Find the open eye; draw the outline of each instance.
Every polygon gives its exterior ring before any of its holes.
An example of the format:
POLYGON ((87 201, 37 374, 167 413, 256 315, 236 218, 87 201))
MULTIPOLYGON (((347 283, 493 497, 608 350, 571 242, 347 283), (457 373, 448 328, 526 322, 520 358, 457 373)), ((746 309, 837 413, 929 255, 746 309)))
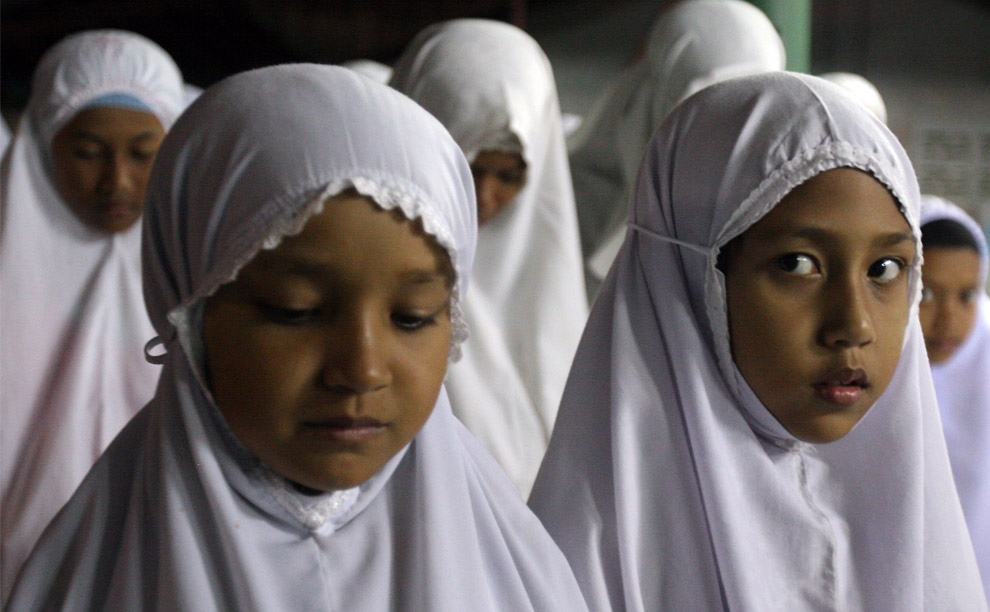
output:
POLYGON ((509 170, 501 170, 496 173, 496 178, 502 183, 515 186, 523 184, 525 181, 525 168, 516 168, 509 170))
POLYGON ((922 290, 921 303, 930 303, 934 301, 935 296, 933 291, 927 287, 923 287, 922 290))
POLYGON ((802 276, 811 274, 817 271, 817 266, 815 261, 811 256, 801 253, 790 253, 780 257, 776 262, 780 269, 789 274, 802 276))
POLYGON ((868 271, 868 276, 877 282, 884 284, 893 281, 899 277, 905 266, 904 262, 898 259, 889 257, 878 260, 871 265, 868 271))
POLYGON ((971 304, 975 302, 977 295, 977 290, 973 289, 968 289, 961 292, 961 299, 964 304, 971 304))

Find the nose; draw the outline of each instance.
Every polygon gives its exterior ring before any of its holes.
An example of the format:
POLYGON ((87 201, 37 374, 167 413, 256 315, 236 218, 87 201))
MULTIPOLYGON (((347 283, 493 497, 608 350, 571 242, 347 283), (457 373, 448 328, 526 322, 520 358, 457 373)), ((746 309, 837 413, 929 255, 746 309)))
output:
POLYGON ((330 389, 338 393, 355 394, 371 393, 388 387, 391 383, 391 374, 388 357, 388 339, 380 325, 376 323, 370 313, 358 313, 347 317, 342 316, 334 325, 337 329, 333 330, 323 375, 323 382, 330 389))
POLYGON ((479 216, 479 219, 485 220, 491 217, 498 209, 498 186, 495 177, 485 174, 477 177, 476 182, 476 193, 479 216))
POLYGON ((961 336, 965 335, 965 319, 964 312, 965 306, 961 299, 947 298, 946 299, 936 300, 936 313, 933 327, 935 331, 942 335, 948 335, 961 336))
POLYGON ((859 348, 870 344, 877 338, 869 305, 869 288, 857 278, 840 280, 829 284, 821 297, 825 314, 820 333, 820 342, 826 347, 836 349, 859 348))
POLYGON ((131 174, 131 167, 123 155, 117 154, 109 157, 105 160, 97 187, 101 195, 112 195, 122 193, 126 193, 133 188, 133 182, 131 174))

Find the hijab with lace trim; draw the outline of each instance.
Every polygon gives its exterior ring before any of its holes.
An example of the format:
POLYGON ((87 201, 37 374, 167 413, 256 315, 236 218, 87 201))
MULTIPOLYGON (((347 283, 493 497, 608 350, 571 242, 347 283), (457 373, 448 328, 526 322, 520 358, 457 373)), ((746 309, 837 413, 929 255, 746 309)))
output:
POLYGON ((449 253, 455 273, 451 310, 456 328, 459 324, 458 308, 472 263, 476 233, 475 203, 469 167, 456 144, 434 118, 399 93, 341 67, 288 64, 233 76, 206 91, 186 112, 163 143, 149 186, 144 239, 145 291, 149 313, 165 349, 162 378, 154 399, 120 434, 40 540, 11 595, 14 610, 264 610, 377 612, 381 610, 582 611, 587 609, 564 557, 497 465, 452 414, 443 389, 424 428, 370 480, 352 489, 305 496, 263 465, 232 434, 203 383, 202 314, 205 299, 263 248, 274 248, 283 236, 295 233, 334 196, 349 188, 416 221, 449 253))
POLYGON ((548 441, 570 365, 588 314, 574 202, 556 90, 550 64, 539 45, 522 30, 501 22, 467 19, 435 24, 418 35, 397 63, 391 84, 427 109, 447 127, 470 161, 482 150, 521 154, 526 164, 526 183, 510 203, 479 230, 477 258, 472 273, 473 288, 463 307, 472 336, 464 345, 464 359, 450 368, 447 387, 454 412, 505 468, 524 496, 528 495, 548 441))
POLYGON ((95 460, 126 423, 152 397, 160 369, 143 361, 142 346, 154 335, 141 296, 140 221, 126 231, 110 234, 90 228, 74 215, 55 187, 50 146, 56 133, 88 105, 127 105, 152 112, 166 130, 182 110, 181 75, 167 52, 143 37, 126 31, 99 30, 69 36, 47 52, 35 70, 31 98, 0 168, 0 379, 0 577, 0 590, 5 598, 18 569, 47 523, 75 490, 95 460))
POLYGON ((954 354, 942 363, 932 364, 931 368, 950 460, 961 503, 975 549, 985 589, 990 590, 990 479, 987 472, 990 467, 990 298, 984 290, 990 265, 986 236, 974 219, 957 205, 936 196, 922 195, 921 225, 944 219, 957 222, 971 234, 979 247, 982 286, 977 299, 977 315, 973 328, 954 354))
POLYGON ((785 66, 784 46, 772 23, 758 8, 742 0, 686 0, 665 10, 651 32, 644 57, 625 72, 617 82, 599 98, 577 131, 568 140, 580 228, 581 245, 586 263, 589 295, 594 295, 622 243, 630 196, 635 183, 636 173, 648 141, 664 119, 680 101, 710 84, 733 77, 769 71, 783 70, 785 66))
POLYGON ((920 295, 920 256, 908 268, 910 315, 899 363, 889 387, 848 435, 830 444, 807 444, 786 431, 755 396, 731 357, 724 277, 716 266, 720 249, 763 217, 797 185, 832 168, 849 167, 867 172, 888 188, 910 225, 920 254, 918 185, 910 161, 892 133, 864 107, 833 85, 814 77, 780 72, 736 79, 705 88, 674 111, 651 142, 640 172, 627 237, 595 304, 573 366, 553 437, 529 502, 568 557, 592 609, 637 612, 668 610, 795 612, 831 610, 974 611, 987 609, 951 474, 917 311, 920 295))

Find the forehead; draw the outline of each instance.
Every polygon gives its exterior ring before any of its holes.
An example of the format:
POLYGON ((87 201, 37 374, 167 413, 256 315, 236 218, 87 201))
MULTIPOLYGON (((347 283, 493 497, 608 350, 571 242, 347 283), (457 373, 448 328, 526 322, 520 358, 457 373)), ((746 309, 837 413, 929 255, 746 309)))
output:
POLYGON ((937 281, 946 284, 955 284, 978 285, 980 281, 981 263, 979 256, 973 249, 966 247, 929 247, 924 249, 924 262, 922 270, 927 282, 937 281))
POLYGON ((493 170, 513 170, 525 167, 525 162, 520 154, 516 153, 509 153, 485 150, 478 153, 471 165, 475 167, 481 167, 493 170))
POLYGON ((398 210, 383 210, 369 198, 352 193, 346 193, 327 199, 322 211, 312 216, 299 234, 287 237, 275 249, 260 252, 251 265, 256 268, 265 268, 311 276, 329 272, 334 276, 373 280, 398 275, 434 275, 452 283, 453 274, 448 255, 432 236, 425 232, 418 221, 411 221, 398 210))
POLYGON ((793 189, 766 215, 746 232, 768 239, 800 234, 810 238, 818 232, 842 241, 868 240, 873 241, 883 235, 900 242, 911 238, 911 228, 888 189, 869 173, 850 168, 836 168, 817 175, 793 189))
POLYGON ((95 107, 81 110, 60 130, 58 136, 73 138, 97 137, 109 139, 114 138, 129 138, 149 136, 164 136, 164 129, 158 118, 152 113, 131 109, 111 107, 95 107))

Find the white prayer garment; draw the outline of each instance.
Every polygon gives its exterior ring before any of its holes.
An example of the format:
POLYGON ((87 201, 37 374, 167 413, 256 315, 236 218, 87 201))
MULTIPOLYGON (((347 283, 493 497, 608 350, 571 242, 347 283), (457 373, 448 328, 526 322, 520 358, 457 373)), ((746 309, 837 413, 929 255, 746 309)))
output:
POLYGON ((980 278, 983 284, 977 298, 977 313, 974 325, 964 341, 949 358, 942 362, 932 364, 932 372, 947 446, 957 489, 975 549, 985 589, 990 587, 990 446, 990 299, 984 289, 989 264, 987 242, 979 225, 961 208, 941 198, 927 195, 922 197, 921 225, 943 219, 955 221, 971 233, 980 250, 981 273, 980 278))
POLYGON ((581 245, 586 264, 589 295, 593 296, 612 263, 624 237, 629 201, 638 168, 648 141, 664 119, 678 103, 697 91, 713 83, 737 76, 785 69, 784 46, 772 23, 758 8, 743 0, 690 0, 676 4, 665 11, 652 30, 644 57, 601 96, 568 142, 580 227, 581 245))
POLYGON ((203 89, 195 85, 188 83, 183 83, 183 95, 184 105, 187 107, 193 103, 202 93, 203 89))
POLYGON ((463 345, 464 359, 450 368, 447 386, 454 412, 499 461, 526 497, 546 449, 568 371, 588 314, 573 196, 557 95, 550 64, 539 45, 524 32, 509 24, 482 20, 456 20, 432 26, 418 35, 397 63, 391 85, 425 107, 445 125, 471 162, 483 150, 521 154, 526 166, 526 183, 512 201, 479 230, 477 258, 472 274, 473 288, 463 307, 472 337, 463 345))
POLYGON ((820 77, 841 87, 862 103, 883 122, 887 124, 887 115, 885 103, 878 89, 867 79, 857 74, 845 72, 833 72, 819 75, 820 77))
POLYGON ((0 116, 0 155, 2 155, 6 150, 11 138, 10 131, 5 120, 0 116))
POLYGON ((329 198, 350 189, 420 224, 449 255, 454 273, 451 314, 455 330, 462 325, 458 308, 472 263, 476 237, 475 205, 469 166, 456 144, 434 118, 399 93, 341 67, 290 64, 235 75, 207 90, 181 117, 161 148, 149 185, 144 238, 145 294, 151 319, 164 345, 164 370, 154 398, 123 430, 40 540, 12 592, 12 610, 329 611, 583 611, 587 609, 566 560, 497 465, 452 414, 442 388, 432 413, 415 438, 368 480, 355 488, 306 495, 262 464, 232 432, 204 382, 204 299, 233 278, 257 253, 302 230, 310 216, 335 203, 329 198))
POLYGON ((369 59, 356 59, 345 62, 341 65, 380 83, 387 84, 392 76, 392 68, 385 64, 369 59))
POLYGON ((5 600, 16 573, 46 525, 74 491, 99 455, 134 414, 151 398, 161 369, 144 361, 141 347, 154 335, 141 295, 140 222, 115 234, 91 228, 72 212, 54 184, 52 138, 85 107, 127 104, 146 107, 166 130, 182 109, 181 76, 172 59, 157 45, 133 33, 103 29, 69 36, 47 52, 35 72, 30 100, 3 161, 0 194, 0 322, 0 453, 2 464, 0 523, 2 593, 5 600))
POLYGON ((847 166, 870 174, 886 186, 908 223, 920 254, 918 185, 910 161, 892 133, 872 114, 833 85, 815 77, 781 72, 735 79, 705 88, 674 111, 650 143, 633 197, 629 233, 596 302, 571 371, 554 434, 529 502, 570 560, 592 609, 636 612, 664 610, 795 612, 835 610, 978 611, 987 609, 951 474, 917 311, 920 293, 920 256, 906 266, 910 312, 897 368, 884 392, 848 434, 828 444, 805 443, 788 432, 765 407, 739 371, 730 350, 725 277, 716 265, 720 250, 766 215, 795 187, 828 170, 847 166))

